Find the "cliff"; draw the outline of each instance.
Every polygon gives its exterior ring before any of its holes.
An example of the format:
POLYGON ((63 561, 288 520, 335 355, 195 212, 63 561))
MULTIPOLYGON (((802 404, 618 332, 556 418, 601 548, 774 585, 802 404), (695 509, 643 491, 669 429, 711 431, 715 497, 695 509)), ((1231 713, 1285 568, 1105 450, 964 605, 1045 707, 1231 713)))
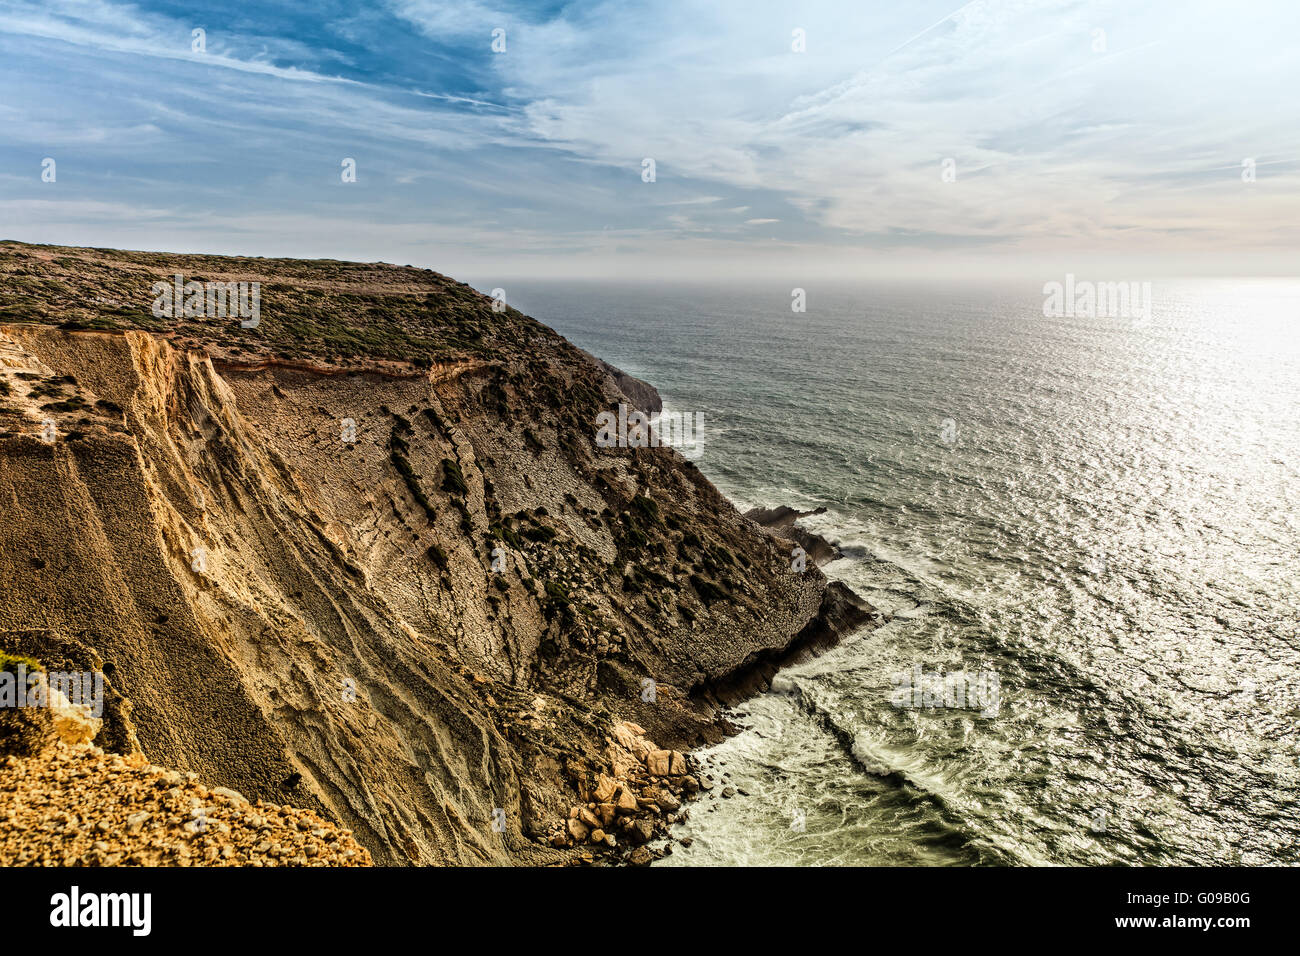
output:
POLYGON ((596 850, 615 856, 656 833, 694 777, 673 753, 720 738, 719 689, 752 685, 779 656, 867 621, 869 608, 846 602, 815 567, 793 571, 789 547, 737 513, 689 461, 670 448, 598 448, 594 440, 598 412, 658 402, 651 388, 580 351, 542 325, 434 272, 383 265, 171 255, 0 244, 0 650, 35 656, 48 668, 103 671, 107 692, 99 744, 271 803, 291 803, 349 828, 379 863, 564 863, 599 827, 571 825, 581 807, 611 830, 596 850), (260 319, 252 329, 231 318, 153 316, 154 285, 178 273, 195 281, 260 283, 260 319))

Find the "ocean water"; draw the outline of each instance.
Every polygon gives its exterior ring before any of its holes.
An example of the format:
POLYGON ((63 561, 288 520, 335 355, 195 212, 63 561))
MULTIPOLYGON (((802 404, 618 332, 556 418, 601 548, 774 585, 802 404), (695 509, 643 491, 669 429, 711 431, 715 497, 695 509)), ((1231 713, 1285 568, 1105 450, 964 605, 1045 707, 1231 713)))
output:
POLYGON ((524 282, 509 286, 509 301, 590 351, 657 385, 670 408, 705 414, 705 448, 697 464, 740 508, 782 504, 828 510, 804 524, 840 545, 846 556, 823 569, 893 615, 892 621, 778 677, 772 691, 736 709, 743 732, 704 754, 720 784, 677 829, 692 845, 676 849, 665 865, 1295 864, 1300 856, 1300 283, 1286 280, 1156 281, 1151 318, 1044 318, 1042 283, 808 286, 806 313, 791 312, 791 287, 524 282), (898 698, 903 674, 970 678, 976 693, 898 698))

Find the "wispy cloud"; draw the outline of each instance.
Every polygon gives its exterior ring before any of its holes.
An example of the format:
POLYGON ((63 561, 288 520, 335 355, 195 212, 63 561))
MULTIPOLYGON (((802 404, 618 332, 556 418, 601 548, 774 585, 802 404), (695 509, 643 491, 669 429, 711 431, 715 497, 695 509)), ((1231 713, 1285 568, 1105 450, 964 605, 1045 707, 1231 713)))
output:
POLYGON ((1300 11, 1281 0, 1238 13, 1206 0, 1135 5, 1099 0, 929 0, 867 9, 850 0, 721 4, 702 1, 541 3, 401 0, 362 5, 326 0, 319 10, 197 7, 185 14, 149 3, 0 0, 0 73, 10 94, 0 109, 0 190, 14 236, 103 244, 96 203, 112 205, 122 229, 146 231, 161 209, 178 209, 173 229, 217 249, 285 243, 287 222, 332 254, 369 258, 364 241, 409 260, 435 251, 471 266, 565 253, 564 267, 644 270, 646 262, 781 256, 790 263, 860 260, 863 251, 936 257, 971 248, 1008 257, 1069 248, 1140 256, 1157 240, 1164 250, 1293 251, 1300 236, 1300 109, 1291 95, 1300 67, 1278 38, 1296 34, 1300 11), (432 238, 450 229, 467 238, 458 250, 416 239, 420 228, 432 238), (59 159, 58 183, 40 182, 41 157, 59 159), (344 158, 357 160, 357 183, 344 185, 338 172, 344 158), (205 29, 205 50, 191 49, 195 28, 205 29))

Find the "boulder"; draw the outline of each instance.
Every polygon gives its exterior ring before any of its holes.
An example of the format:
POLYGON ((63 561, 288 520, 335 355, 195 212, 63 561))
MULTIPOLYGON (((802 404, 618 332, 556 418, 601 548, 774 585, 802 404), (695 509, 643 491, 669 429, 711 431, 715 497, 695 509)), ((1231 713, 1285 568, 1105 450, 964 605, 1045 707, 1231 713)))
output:
POLYGON ((679 799, 670 792, 666 790, 661 790, 656 798, 656 802, 660 808, 666 811, 676 811, 681 807, 681 803, 679 799))
POLYGON ((596 803, 609 803, 615 795, 618 785, 614 779, 602 773, 598 775, 596 787, 594 791, 594 798, 596 803))
POLYGON ((620 790, 617 797, 616 806, 616 810, 621 813, 634 813, 638 808, 638 804, 636 796, 628 787, 624 786, 620 790))
POLYGON ((645 843, 652 839, 654 831, 653 823, 648 819, 641 819, 633 821, 627 831, 629 838, 633 844, 640 845, 645 843))
POLYGON ((641 758, 653 749, 649 742, 644 738, 645 729, 631 722, 621 722, 612 728, 611 735, 617 745, 641 758))
POLYGON ((53 720, 53 730, 56 736, 66 744, 75 745, 89 744, 99 732, 103 723, 102 719, 95 716, 89 706, 74 704, 58 689, 50 687, 49 706, 53 720))
POLYGON ((581 820, 571 818, 567 822, 567 827, 569 835, 575 840, 581 842, 585 842, 589 835, 589 829, 581 820))
POLYGON ((645 764, 648 771, 652 776, 668 776, 670 772, 672 752, 665 750, 652 750, 645 757, 645 764))

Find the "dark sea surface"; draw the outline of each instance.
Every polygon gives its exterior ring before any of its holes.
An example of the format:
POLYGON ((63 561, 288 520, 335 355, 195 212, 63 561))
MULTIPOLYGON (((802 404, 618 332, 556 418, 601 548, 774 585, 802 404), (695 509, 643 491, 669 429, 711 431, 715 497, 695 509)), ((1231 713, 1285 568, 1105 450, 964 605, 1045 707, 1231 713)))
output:
POLYGON ((1288 280, 1156 281, 1151 318, 1044 318, 1042 284, 808 286, 806 313, 791 312, 791 287, 535 282, 505 283, 510 303, 551 326, 580 346, 658 386, 669 409, 704 413, 706 446, 696 463, 742 510, 759 504, 829 509, 804 524, 840 545, 846 557, 823 568, 893 616, 892 622, 778 676, 772 691, 737 709, 744 732, 703 754, 746 795, 697 801, 678 834, 693 838, 664 864, 1295 864, 1300 855, 1300 283, 1288 280), (898 674, 922 672, 996 680, 997 707, 895 705, 898 674))

